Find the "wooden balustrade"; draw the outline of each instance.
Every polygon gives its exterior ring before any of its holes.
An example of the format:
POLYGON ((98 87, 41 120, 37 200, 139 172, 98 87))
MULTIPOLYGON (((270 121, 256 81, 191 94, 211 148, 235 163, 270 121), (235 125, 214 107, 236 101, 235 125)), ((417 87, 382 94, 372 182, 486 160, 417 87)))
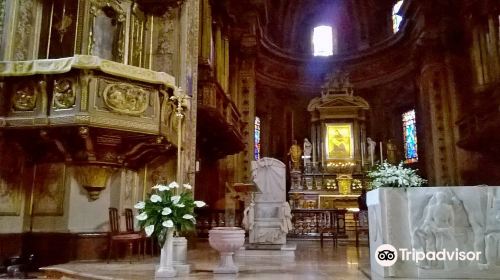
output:
POLYGON ((320 230, 327 228, 333 228, 339 237, 346 237, 345 216, 347 210, 343 209, 330 209, 326 210, 320 209, 294 209, 292 212, 292 218, 293 230, 287 236, 294 237, 306 237, 319 236, 320 230))
MULTIPOLYGON (((319 236, 320 230, 327 228, 334 229, 336 232, 338 237, 343 238, 347 237, 346 233, 345 218, 347 210, 343 209, 330 209, 326 210, 318 209, 296 209, 292 211, 292 218, 293 230, 288 233, 288 237, 312 237, 319 236)), ((197 216, 196 230, 198 237, 208 237, 208 231, 215 227, 233 226, 226 224, 226 210, 219 210, 203 209, 196 212, 197 216)), ((238 227, 242 227, 243 212, 240 210, 235 212, 234 222, 234 226, 238 227)))
MULTIPOLYGON (((228 219, 226 219, 226 215, 232 215, 226 212, 226 210, 197 209, 196 214, 196 228, 197 236, 205 238, 208 237, 208 231, 213 228, 217 227, 232 226, 238 227, 242 227, 243 214, 244 213, 240 210, 235 211, 234 218, 234 225, 228 225, 226 222, 228 219)), ((232 217, 228 217, 229 220, 233 220, 232 217)))

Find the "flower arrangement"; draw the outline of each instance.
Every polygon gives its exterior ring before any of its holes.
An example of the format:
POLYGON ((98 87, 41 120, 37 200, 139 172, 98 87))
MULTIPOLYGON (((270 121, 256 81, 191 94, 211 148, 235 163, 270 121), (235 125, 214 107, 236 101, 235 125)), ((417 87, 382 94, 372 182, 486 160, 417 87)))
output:
POLYGON ((378 164, 374 169, 368 173, 368 177, 372 179, 371 184, 372 188, 387 187, 399 187, 403 188, 410 187, 418 187, 426 183, 427 181, 419 176, 414 169, 404 167, 402 162, 396 166, 385 161, 381 164, 378 164))
POLYGON ((157 237, 160 247, 165 244, 167 230, 172 229, 178 233, 193 230, 196 222, 194 211, 194 207, 202 207, 206 205, 204 201, 194 201, 192 193, 192 187, 188 184, 183 184, 184 190, 179 193, 179 184, 174 181, 167 185, 160 184, 153 186, 153 190, 149 195, 149 199, 137 203, 134 208, 138 209, 138 214, 136 218, 148 237, 152 235, 157 237))

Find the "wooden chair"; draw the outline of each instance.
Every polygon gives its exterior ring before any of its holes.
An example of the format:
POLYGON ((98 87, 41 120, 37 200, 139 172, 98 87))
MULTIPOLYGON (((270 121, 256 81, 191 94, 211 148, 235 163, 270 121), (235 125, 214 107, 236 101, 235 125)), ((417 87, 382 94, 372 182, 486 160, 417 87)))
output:
POLYGON ((143 257, 145 256, 146 252, 146 245, 149 241, 150 244, 151 256, 154 256, 154 242, 152 238, 153 237, 147 237, 143 231, 135 231, 134 224, 134 219, 133 210, 130 208, 125 208, 125 212, 126 230, 129 233, 136 233, 141 234, 142 238, 143 238, 142 247, 142 251, 143 257))
POLYGON ((355 212, 354 215, 355 225, 356 243, 356 247, 359 247, 359 235, 363 233, 367 235, 369 238, 369 232, 368 215, 368 211, 366 210, 360 210, 359 212, 355 212))
POLYGON ((130 233, 128 230, 130 230, 129 225, 129 219, 126 219, 127 223, 127 228, 127 232, 120 232, 120 217, 117 208, 109 207, 109 212, 110 232, 108 242, 108 251, 107 262, 109 263, 110 256, 113 249, 113 245, 116 243, 124 243, 128 245, 128 252, 131 263, 131 258, 133 251, 134 244, 137 244, 138 252, 139 256, 142 245, 143 235, 133 231, 133 215, 131 215, 132 219, 131 224, 132 231, 130 233))
POLYGON ((320 240, 321 248, 323 248, 323 243, 324 235, 326 234, 330 234, 333 240, 333 247, 337 247, 338 236, 337 233, 337 228, 336 224, 335 215, 330 211, 323 211, 319 213, 318 217, 319 221, 318 223, 319 227, 318 227, 320 235, 320 240))

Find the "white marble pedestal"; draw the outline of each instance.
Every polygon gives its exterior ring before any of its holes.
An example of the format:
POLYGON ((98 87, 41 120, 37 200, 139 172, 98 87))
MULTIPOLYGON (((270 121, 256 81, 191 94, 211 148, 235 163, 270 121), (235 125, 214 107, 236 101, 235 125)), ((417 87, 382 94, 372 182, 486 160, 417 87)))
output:
POLYGON ((251 258, 266 257, 275 257, 280 258, 289 259, 293 260, 295 258, 296 244, 286 243, 288 244, 278 245, 256 244, 247 244, 236 252, 235 255, 237 259, 241 259, 249 257, 251 258))
POLYGON ((184 276, 189 275, 189 274, 191 270, 191 265, 187 263, 187 239, 184 237, 174 237, 173 240, 173 266, 174 268, 177 272, 177 276, 184 276))

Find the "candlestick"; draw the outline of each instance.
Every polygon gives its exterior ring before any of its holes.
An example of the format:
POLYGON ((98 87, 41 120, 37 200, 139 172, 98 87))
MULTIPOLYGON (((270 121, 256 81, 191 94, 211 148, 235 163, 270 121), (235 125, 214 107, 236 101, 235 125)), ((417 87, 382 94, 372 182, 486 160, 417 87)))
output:
POLYGON ((382 142, 381 140, 379 144, 380 146, 380 163, 384 162, 383 161, 383 151, 382 142))
POLYGON ((360 150, 361 148, 361 169, 363 169, 364 163, 364 143, 361 143, 360 150))

